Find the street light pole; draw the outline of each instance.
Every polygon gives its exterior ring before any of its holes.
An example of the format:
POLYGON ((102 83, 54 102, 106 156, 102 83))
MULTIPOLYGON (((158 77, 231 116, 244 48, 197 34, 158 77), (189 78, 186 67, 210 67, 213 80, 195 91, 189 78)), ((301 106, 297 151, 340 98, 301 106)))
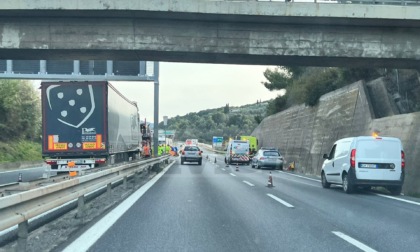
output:
POLYGON ((163 117, 164 121, 164 130, 165 142, 164 153, 167 154, 166 152, 167 148, 167 144, 166 133, 166 129, 168 118, 168 116, 165 116, 163 117))

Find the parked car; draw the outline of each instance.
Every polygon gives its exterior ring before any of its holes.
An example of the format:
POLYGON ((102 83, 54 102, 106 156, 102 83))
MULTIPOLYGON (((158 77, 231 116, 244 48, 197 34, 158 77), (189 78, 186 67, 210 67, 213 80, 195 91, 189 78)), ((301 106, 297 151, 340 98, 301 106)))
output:
POLYGON ((199 166, 200 165, 202 164, 202 155, 203 151, 201 151, 199 147, 195 146, 185 146, 181 153, 181 165, 183 165, 185 161, 186 162, 197 162, 199 166))
POLYGON ((281 154, 277 149, 273 148, 261 148, 253 158, 251 163, 251 167, 254 168, 256 167, 257 169, 264 168, 283 169, 283 165, 284 159, 281 154))
POLYGON ((325 160, 322 167, 321 175, 322 187, 329 188, 331 184, 343 184, 343 190, 347 193, 352 193, 357 186, 368 188, 372 186, 384 186, 393 194, 400 195, 404 181, 405 171, 405 156, 400 139, 391 137, 382 137, 360 136, 362 137, 344 138, 335 142, 329 154, 323 154, 325 160))

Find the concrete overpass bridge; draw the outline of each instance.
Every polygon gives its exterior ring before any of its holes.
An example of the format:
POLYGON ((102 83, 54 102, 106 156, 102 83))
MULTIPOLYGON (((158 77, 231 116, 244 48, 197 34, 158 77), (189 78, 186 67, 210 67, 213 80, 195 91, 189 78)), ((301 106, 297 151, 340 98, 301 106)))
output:
POLYGON ((418 68, 420 60, 420 6, 412 6, 304 3, 246 1, 148 0, 57 1, 7 0, 0 5, 0 59, 29 60, 98 60, 195 62, 241 64, 294 65, 414 68, 418 68))

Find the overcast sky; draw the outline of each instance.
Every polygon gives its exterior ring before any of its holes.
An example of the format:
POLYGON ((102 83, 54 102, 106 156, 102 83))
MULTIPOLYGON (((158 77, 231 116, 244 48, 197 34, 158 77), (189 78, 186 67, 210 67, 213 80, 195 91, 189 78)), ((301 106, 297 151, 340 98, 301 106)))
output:
MULTIPOLYGON (((162 121, 163 116, 173 117, 177 115, 184 115, 190 112, 196 112, 207 109, 216 108, 224 106, 228 103, 232 106, 237 106, 254 103, 258 100, 266 100, 277 97, 278 92, 270 92, 260 83, 265 80, 263 73, 267 68, 274 69, 274 66, 253 66, 209 64, 175 63, 160 62, 160 86, 159 121, 162 121)), ((153 82, 111 82, 117 89, 128 98, 137 102, 139 105, 140 115, 143 120, 146 116, 148 122, 153 122, 153 106, 154 88, 153 82)))

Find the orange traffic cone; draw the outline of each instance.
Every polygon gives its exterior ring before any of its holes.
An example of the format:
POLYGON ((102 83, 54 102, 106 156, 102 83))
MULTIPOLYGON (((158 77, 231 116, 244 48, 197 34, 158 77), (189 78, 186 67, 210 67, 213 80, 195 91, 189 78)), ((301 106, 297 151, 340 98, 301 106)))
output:
POLYGON ((271 173, 270 171, 270 175, 269 175, 267 187, 273 187, 273 185, 274 187, 271 173))

